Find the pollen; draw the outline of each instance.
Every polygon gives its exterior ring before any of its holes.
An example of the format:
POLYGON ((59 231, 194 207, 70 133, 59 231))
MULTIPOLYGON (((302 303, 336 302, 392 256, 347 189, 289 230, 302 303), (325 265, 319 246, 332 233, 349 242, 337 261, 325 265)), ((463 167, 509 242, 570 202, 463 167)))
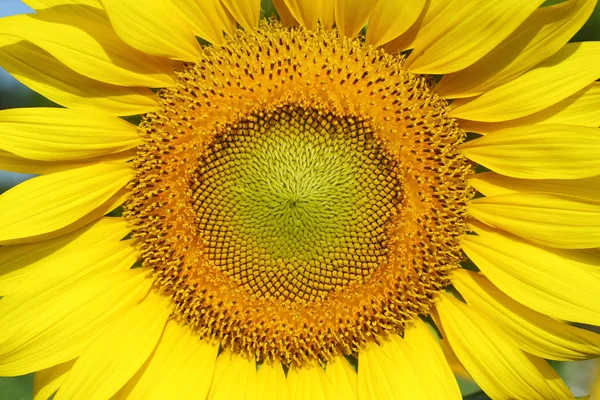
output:
POLYGON ((160 109, 146 116, 140 126, 143 141, 134 164, 136 175, 129 187, 131 194, 125 211, 142 254, 142 266, 154 274, 154 289, 172 298, 173 315, 201 337, 260 362, 277 359, 286 365, 325 362, 338 354, 355 355, 368 341, 380 341, 390 333, 401 333, 420 316, 428 316, 438 293, 449 285, 448 274, 463 258, 457 241, 466 229, 466 203, 473 195, 466 182, 473 167, 457 150, 465 135, 447 115, 447 104, 432 93, 427 79, 403 69, 403 59, 364 45, 363 40, 341 37, 334 31, 285 28, 275 22, 264 22, 256 32, 239 32, 221 46, 207 47, 199 59, 180 70, 177 86, 159 91, 160 109))

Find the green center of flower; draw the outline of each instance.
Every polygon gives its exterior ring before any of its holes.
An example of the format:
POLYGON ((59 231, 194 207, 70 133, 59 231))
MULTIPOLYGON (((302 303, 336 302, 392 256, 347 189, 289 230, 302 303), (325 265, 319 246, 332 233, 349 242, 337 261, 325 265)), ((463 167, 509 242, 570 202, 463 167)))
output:
POLYGON ((365 277, 384 261, 386 253, 386 226, 400 200, 400 186, 395 170, 398 164, 387 155, 381 142, 364 121, 345 117, 341 118, 295 107, 285 107, 267 115, 248 117, 214 139, 200 159, 192 190, 193 205, 198 215, 198 227, 204 238, 209 259, 224 272, 253 293, 267 298, 274 296, 283 301, 312 300, 348 283, 365 277))

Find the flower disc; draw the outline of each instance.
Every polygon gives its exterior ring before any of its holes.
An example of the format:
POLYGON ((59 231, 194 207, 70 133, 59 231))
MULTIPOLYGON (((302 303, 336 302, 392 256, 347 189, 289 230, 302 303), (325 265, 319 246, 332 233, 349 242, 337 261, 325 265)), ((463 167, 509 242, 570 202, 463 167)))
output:
POLYGON ((436 294, 448 284, 448 272, 462 260, 457 240, 465 231, 465 205, 471 194, 465 181, 472 168, 456 150, 464 135, 447 115, 445 102, 431 94, 426 80, 403 69, 402 59, 364 46, 359 40, 339 37, 335 31, 286 29, 275 23, 266 23, 257 32, 240 32, 223 46, 208 48, 198 60, 180 71, 178 86, 161 91, 161 108, 143 121, 140 128, 145 141, 134 164, 137 171, 126 210, 143 253, 143 266, 154 271, 156 289, 172 297, 175 315, 201 336, 260 361, 277 359, 287 365, 325 361, 337 354, 355 354, 367 341, 378 340, 389 333, 401 333, 419 314, 428 315, 436 294))

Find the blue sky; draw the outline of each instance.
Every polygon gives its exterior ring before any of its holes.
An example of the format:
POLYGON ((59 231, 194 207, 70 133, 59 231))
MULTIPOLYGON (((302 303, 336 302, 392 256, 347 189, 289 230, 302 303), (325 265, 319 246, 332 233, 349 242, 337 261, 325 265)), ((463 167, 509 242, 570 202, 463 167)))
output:
POLYGON ((0 17, 5 16, 29 12, 30 8, 28 7, 19 0, 0 0, 0 17))

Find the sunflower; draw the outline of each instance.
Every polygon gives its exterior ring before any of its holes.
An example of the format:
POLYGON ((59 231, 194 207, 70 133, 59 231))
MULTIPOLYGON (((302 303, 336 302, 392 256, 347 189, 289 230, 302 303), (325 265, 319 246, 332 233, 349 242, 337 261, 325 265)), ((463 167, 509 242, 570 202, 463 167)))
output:
POLYGON ((567 43, 593 12, 596 0, 569 0, 547 7, 542 0, 325 0, 274 0, 279 17, 261 18, 260 0, 25 0, 37 13, 0 19, 0 65, 27 86, 63 107, 0 110, 0 168, 40 175, 0 195, 0 376, 35 373, 35 399, 175 398, 180 399, 461 399, 455 373, 471 378, 493 399, 564 399, 575 398, 546 360, 579 360, 600 356, 600 336, 573 323, 600 325, 600 251, 600 83, 600 42, 567 43))

